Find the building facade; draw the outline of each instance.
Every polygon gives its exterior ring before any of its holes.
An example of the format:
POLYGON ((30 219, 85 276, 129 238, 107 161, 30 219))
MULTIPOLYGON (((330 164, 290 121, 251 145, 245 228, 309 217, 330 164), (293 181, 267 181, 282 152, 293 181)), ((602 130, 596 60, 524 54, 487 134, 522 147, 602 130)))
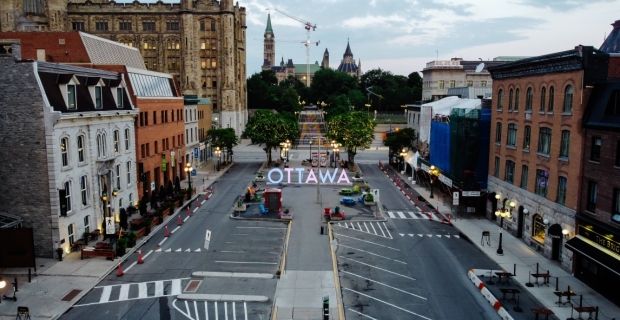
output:
POLYGON ((199 124, 198 117, 198 107, 199 99, 194 95, 186 95, 184 98, 185 122, 185 143, 186 145, 185 162, 190 163, 195 169, 198 164, 200 158, 199 143, 200 143, 198 131, 199 124))
MULTIPOLYGON (((360 77, 362 73, 361 68, 361 58, 356 65, 356 63, 352 52, 350 46, 349 42, 347 42, 347 46, 343 55, 343 58, 339 66, 336 70, 340 72, 346 73, 351 76, 355 76, 360 77)), ((329 53, 326 51, 327 55, 329 53)))
POLYGON ((214 109, 221 113, 221 122, 224 127, 231 127, 239 134, 243 131, 247 118, 246 83, 246 10, 231 0, 201 0, 197 1, 183 0, 179 3, 119 3, 103 0, 85 1, 53 0, 45 2, 38 0, 0 0, 0 31, 81 31, 138 48, 144 59, 147 69, 174 75, 183 93, 211 99, 214 109))
POLYGON ((121 73, 34 61, 21 60, 19 43, 1 39, 3 43, 0 53, 0 71, 5 76, 0 82, 0 90, 4 93, 0 99, 0 110, 13 120, 4 123, 3 138, 0 143, 3 150, 12 150, 2 159, 5 164, 0 170, 5 177, 19 177, 19 179, 6 179, 0 187, 0 201, 11 208, 11 213, 21 216, 25 227, 32 227, 34 231, 35 256, 56 257, 56 249, 61 248, 64 255, 69 252, 74 242, 82 238, 84 233, 99 230, 106 232, 103 224, 107 217, 114 222, 120 209, 129 206, 137 199, 136 160, 133 123, 138 112, 133 105, 121 73), (24 159, 35 165, 24 165, 24 159))
POLYGON ((197 110, 198 108, 198 138, 200 142, 200 156, 198 164, 199 167, 212 158, 211 139, 208 135, 209 130, 213 129, 212 115, 213 117, 212 107, 210 99, 206 98, 202 98, 198 100, 197 110))
POLYGON ((509 203, 515 203, 510 219, 504 219, 504 228, 550 259, 559 261, 564 270, 572 270, 572 251, 563 249, 562 229, 574 235, 575 227, 575 215, 578 208, 584 135, 581 122, 594 83, 606 79, 609 56, 591 47, 578 46, 571 50, 521 60, 489 68, 493 78, 493 100, 491 124, 488 187, 492 201, 488 217, 494 219, 496 209, 511 209, 509 203))

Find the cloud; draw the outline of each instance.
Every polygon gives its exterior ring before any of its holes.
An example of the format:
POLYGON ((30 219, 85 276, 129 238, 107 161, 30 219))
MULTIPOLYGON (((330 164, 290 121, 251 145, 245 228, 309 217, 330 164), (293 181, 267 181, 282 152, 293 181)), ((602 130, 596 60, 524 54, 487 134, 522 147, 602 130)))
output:
POLYGON ((585 5, 590 5, 594 3, 601 2, 614 2, 614 0, 590 0, 586 1, 568 0, 522 0, 520 3, 524 5, 539 8, 548 8, 555 11, 560 11, 564 12, 569 11, 576 9, 585 5))

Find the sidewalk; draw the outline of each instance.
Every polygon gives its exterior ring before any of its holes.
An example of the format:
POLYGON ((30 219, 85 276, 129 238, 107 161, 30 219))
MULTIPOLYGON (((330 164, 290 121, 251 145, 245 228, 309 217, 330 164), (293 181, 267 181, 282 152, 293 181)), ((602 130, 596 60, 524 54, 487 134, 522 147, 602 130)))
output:
MULTIPOLYGON (((141 238, 132 249, 128 248, 127 253, 123 256, 111 261, 101 257, 86 258, 81 260, 79 251, 70 253, 60 261, 56 259, 42 258, 36 258, 37 271, 32 270, 32 282, 28 283, 28 268, 6 268, 0 269, 0 275, 7 284, 5 288, 0 291, 0 295, 12 296, 12 286, 13 278, 17 278, 18 282, 17 302, 10 300, 2 300, 0 304, 0 320, 9 319, 15 319, 18 306, 28 307, 31 319, 57 319, 70 308, 95 286, 98 282, 116 269, 119 263, 123 264, 135 251, 161 228, 166 224, 162 224, 152 230, 149 236, 141 238)), ((209 180, 205 180, 205 187, 209 187, 231 167, 227 166, 217 172, 210 170, 198 170, 198 174, 209 171, 209 180)), ((198 194, 205 194, 200 189, 198 194)), ((97 242, 92 241, 90 247, 97 242)), ((209 168, 208 164, 202 168, 209 168)), ((185 187, 188 182, 185 178, 185 187)), ((178 208, 176 212, 183 209, 178 208)))
MULTIPOLYGON (((496 252, 499 241, 499 225, 492 221, 475 217, 470 217, 465 214, 461 217, 452 216, 451 223, 456 229, 502 268, 512 273, 516 265, 516 276, 512 277, 520 284, 521 289, 529 292, 533 297, 539 301, 542 307, 552 310, 558 319, 576 318, 580 315, 568 306, 558 306, 558 297, 553 293, 556 289, 556 278, 559 291, 567 291, 568 287, 578 295, 571 298, 575 307, 579 307, 579 297, 583 294, 583 306, 599 306, 599 319, 617 319, 620 314, 620 308, 606 299, 572 275, 565 271, 554 262, 544 257, 520 240, 507 232, 503 232, 503 238, 502 245, 504 254, 500 256, 496 252), (528 275, 537 273, 537 264, 540 274, 549 271, 551 278, 548 286, 525 286, 535 280, 528 275), (491 245, 484 245, 480 240, 483 231, 490 231, 491 245)), ((430 200, 430 192, 425 187, 418 184, 413 184, 409 176, 398 173, 395 173, 425 199, 430 200)), ((436 196, 432 203, 445 217, 451 211, 451 204, 444 202, 452 199, 439 198, 436 196)), ((390 170, 390 177, 394 175, 395 170, 390 170)), ((523 313, 531 313, 531 310, 524 310, 523 313)), ((587 311, 582 316, 587 316, 587 311)), ((471 266, 473 270, 477 266, 471 266)), ((511 309, 509 313, 515 313, 511 309)))

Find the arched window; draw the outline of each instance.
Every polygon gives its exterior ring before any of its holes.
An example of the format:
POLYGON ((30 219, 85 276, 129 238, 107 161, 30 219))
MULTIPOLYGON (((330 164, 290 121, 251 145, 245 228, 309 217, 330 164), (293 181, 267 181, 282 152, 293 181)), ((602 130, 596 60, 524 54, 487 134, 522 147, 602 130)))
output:
POLYGON ((85 175, 80 177, 80 183, 81 197, 82 203, 84 206, 88 205, 88 193, 87 176, 85 175))
POLYGON ((546 87, 542 87, 541 91, 540 108, 540 112, 545 112, 546 94, 546 87))
POLYGON ((106 156, 106 134, 104 133, 97 135, 97 141, 98 157, 101 158, 105 158, 106 156))
POLYGON ((78 155, 78 159, 80 163, 84 162, 85 161, 84 144, 85 140, 85 136, 83 135, 79 135, 77 139, 78 155))
POLYGON ((500 89, 498 92, 498 97, 497 108, 498 110, 502 110, 503 108, 503 93, 504 95, 503 89, 500 89))
POLYGON ((69 145, 69 141, 68 138, 64 137, 66 138, 62 138, 60 142, 61 153, 62 163, 62 167, 67 167, 69 164, 69 153, 68 149, 69 145))
POLYGON ((543 219, 540 215, 536 214, 533 218, 533 222, 532 235, 533 239, 534 239, 542 243, 544 243, 546 235, 544 220, 543 219))
POLYGON ((572 86, 568 85, 565 90, 564 100, 563 109, 563 113, 572 113, 573 95, 574 91, 572 86))
POLYGON ((554 87, 552 86, 550 86, 549 91, 549 101, 547 111, 549 112, 553 112, 554 106, 554 87))
POLYGON ((66 203, 66 212, 68 213, 72 211, 71 191, 71 181, 66 181, 64 184, 66 195, 65 193, 66 203))
POLYGON ((533 90, 531 87, 527 89, 526 98, 526 106, 525 110, 527 111, 531 111, 532 110, 533 98, 533 90))
POLYGON ((115 154, 120 152, 120 134, 119 130, 114 130, 113 135, 113 142, 114 146, 113 146, 115 154))
POLYGON ((514 111, 518 111, 519 107, 519 103, 520 89, 516 89, 515 94, 515 98, 514 111))
POLYGON ((125 149, 126 151, 130 150, 130 129, 128 128, 126 128, 124 132, 125 137, 125 149))
POLYGON ((511 111, 513 107, 513 89, 510 89, 509 96, 509 103, 508 110, 511 111))

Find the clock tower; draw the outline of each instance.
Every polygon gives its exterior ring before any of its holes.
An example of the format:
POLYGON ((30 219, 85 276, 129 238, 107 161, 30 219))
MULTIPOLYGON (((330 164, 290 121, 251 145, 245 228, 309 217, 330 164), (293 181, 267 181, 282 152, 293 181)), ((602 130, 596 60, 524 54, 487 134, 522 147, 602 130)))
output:
POLYGON ((271 69, 271 67, 275 65, 275 38, 273 32, 271 23, 270 14, 268 14, 267 24, 264 35, 264 63, 262 68, 263 70, 267 69, 271 69))

